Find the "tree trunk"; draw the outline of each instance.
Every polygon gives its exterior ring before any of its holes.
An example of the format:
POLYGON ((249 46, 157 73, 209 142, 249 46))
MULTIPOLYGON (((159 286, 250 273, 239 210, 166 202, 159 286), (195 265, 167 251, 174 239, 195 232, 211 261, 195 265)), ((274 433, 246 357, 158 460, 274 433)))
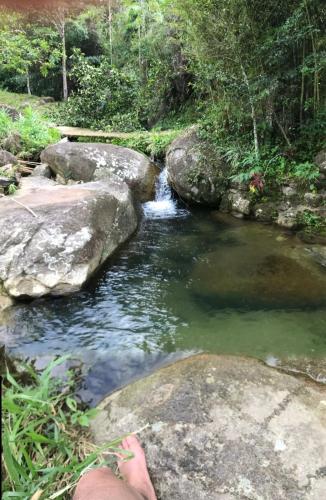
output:
MULTIPOLYGON (((313 93, 313 97, 314 115, 316 115, 316 113, 319 107, 319 76, 318 69, 317 54, 316 45, 314 37, 313 32, 310 32, 311 43, 312 47, 314 62, 314 72, 313 93)), ((307 3, 305 0, 305 6, 307 17, 308 22, 311 27, 311 19, 307 3)))
POLYGON ((65 20, 63 20, 62 23, 61 35, 62 43, 62 68, 63 88, 63 99, 66 100, 68 99, 68 93, 67 72, 67 55, 66 50, 65 29, 65 20))
POLYGON ((61 44, 62 56, 61 58, 62 62, 62 71, 63 93, 63 99, 67 101, 68 95, 67 70, 67 64, 66 41, 66 35, 65 31, 66 21, 66 12, 64 8, 59 6, 53 15, 51 13, 50 18, 52 23, 55 27, 58 33, 61 40, 61 44))
POLYGON ((26 76, 26 81, 27 91, 28 95, 32 95, 30 83, 30 77, 29 72, 27 69, 26 76))
POLYGON ((292 147, 291 143, 286 133, 284 128, 278 119, 277 115, 276 114, 274 110, 274 115, 276 123, 278 126, 289 148, 293 148, 292 147))
POLYGON ((251 110, 251 114, 253 126, 254 145, 255 151, 256 159, 259 160, 259 143, 258 139, 257 120, 257 116, 253 97, 252 97, 250 85, 249 80, 243 65, 241 65, 241 68, 244 80, 245 83, 248 91, 249 99, 251 110))
POLYGON ((109 39, 110 57, 110 61, 111 67, 113 64, 113 49, 112 30, 112 15, 111 0, 109 0, 108 8, 109 10, 109 39))
POLYGON ((305 41, 303 41, 302 61, 302 66, 301 85, 300 104, 300 126, 302 126, 303 120, 303 113, 304 99, 305 79, 304 71, 305 55, 305 41))

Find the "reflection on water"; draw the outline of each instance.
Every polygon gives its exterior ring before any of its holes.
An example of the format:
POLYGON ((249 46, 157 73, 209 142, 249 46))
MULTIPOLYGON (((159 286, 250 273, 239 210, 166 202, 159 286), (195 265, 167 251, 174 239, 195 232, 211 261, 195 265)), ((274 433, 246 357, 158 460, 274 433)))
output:
POLYGON ((33 357, 67 353, 84 360, 87 373, 84 394, 96 400, 108 392, 164 363, 197 351, 244 354, 261 358, 274 357, 283 359, 295 356, 326 357, 326 284, 325 275, 321 268, 314 264, 299 242, 294 238, 271 227, 227 218, 223 220, 214 213, 199 211, 188 217, 144 220, 138 233, 121 252, 117 254, 85 290, 68 298, 40 300, 10 309, 0 330, 0 336, 15 353, 33 357))

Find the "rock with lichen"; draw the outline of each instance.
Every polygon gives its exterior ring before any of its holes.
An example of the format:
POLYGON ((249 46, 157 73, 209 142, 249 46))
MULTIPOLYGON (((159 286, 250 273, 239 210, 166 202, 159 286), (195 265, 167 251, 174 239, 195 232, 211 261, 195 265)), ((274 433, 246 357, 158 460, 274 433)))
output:
POLYGON ((141 153, 131 149, 110 144, 79 143, 67 142, 60 142, 46 148, 41 155, 41 161, 49 165, 53 173, 59 177, 61 182, 68 182, 69 180, 86 182, 95 181, 110 182, 115 179, 126 182, 138 200, 142 202, 148 201, 152 199, 154 194, 156 178, 159 170, 155 164, 147 157, 141 153))

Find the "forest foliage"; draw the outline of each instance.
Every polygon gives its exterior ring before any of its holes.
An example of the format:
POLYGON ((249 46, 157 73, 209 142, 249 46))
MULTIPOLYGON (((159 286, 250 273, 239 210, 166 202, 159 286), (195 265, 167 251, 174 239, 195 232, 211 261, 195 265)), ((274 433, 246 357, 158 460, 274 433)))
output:
POLYGON ((195 122, 200 124, 202 135, 231 160, 242 172, 246 164, 255 164, 257 168, 266 168, 266 159, 276 165, 275 171, 292 168, 293 161, 303 165, 312 161, 314 154, 324 146, 325 128, 326 9, 323 0, 266 0, 263 5, 257 0, 110 0, 66 4, 61 0, 56 9, 19 11, 2 9, 0 20, 0 86, 11 91, 49 95, 64 101, 53 114, 53 119, 63 124, 123 131, 172 128, 178 129, 195 122))

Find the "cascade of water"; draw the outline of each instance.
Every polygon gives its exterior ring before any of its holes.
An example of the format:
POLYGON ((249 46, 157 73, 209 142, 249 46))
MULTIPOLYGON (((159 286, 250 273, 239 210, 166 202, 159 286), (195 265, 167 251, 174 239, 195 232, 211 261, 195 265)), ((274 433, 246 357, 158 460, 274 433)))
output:
POLYGON ((167 171, 165 167, 161 172, 157 179, 156 183, 155 200, 148 202, 143 205, 144 214, 146 218, 151 219, 161 218, 166 219, 174 218, 179 217, 184 217, 190 213, 187 210, 178 208, 177 201, 173 199, 172 191, 168 183, 167 176, 167 171))

